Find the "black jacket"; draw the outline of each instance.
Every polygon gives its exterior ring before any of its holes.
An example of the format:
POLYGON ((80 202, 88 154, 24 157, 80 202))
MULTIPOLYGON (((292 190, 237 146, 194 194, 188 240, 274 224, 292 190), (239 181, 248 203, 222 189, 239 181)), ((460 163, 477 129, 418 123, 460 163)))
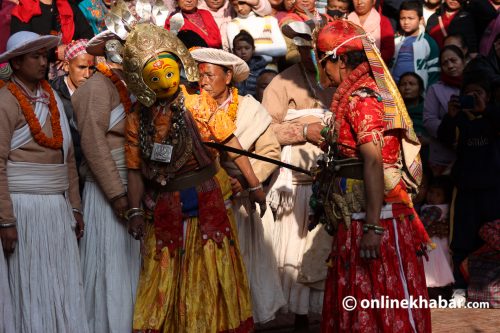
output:
MULTIPOLYGON (((57 15, 52 15, 53 11, 57 13, 56 0, 53 0, 53 5, 47 5, 40 3, 41 15, 35 16, 27 23, 22 22, 16 17, 12 15, 11 22, 11 35, 20 31, 29 31, 37 33, 41 35, 47 35, 51 33, 51 31, 60 31, 57 15)), ((93 30, 78 7, 78 4, 71 0, 68 2, 73 10, 75 30, 72 40, 85 39, 91 39, 94 35, 93 30)))
POLYGON ((461 110, 455 117, 445 115, 438 129, 438 139, 450 145, 456 145, 457 159, 452 170, 452 175, 459 189, 480 189, 497 188, 500 184, 500 110, 491 104, 482 114, 475 114, 473 118, 461 110))
MULTIPOLYGON (((460 10, 453 18, 448 27, 447 30, 448 35, 455 34, 461 34, 464 38, 467 45, 470 53, 477 53, 478 47, 478 40, 476 36, 475 23, 473 16, 469 13, 465 11, 460 10)), ((429 17, 426 27, 426 31, 429 35, 430 32, 434 27, 439 25, 439 16, 443 14, 444 8, 441 8, 429 17)))

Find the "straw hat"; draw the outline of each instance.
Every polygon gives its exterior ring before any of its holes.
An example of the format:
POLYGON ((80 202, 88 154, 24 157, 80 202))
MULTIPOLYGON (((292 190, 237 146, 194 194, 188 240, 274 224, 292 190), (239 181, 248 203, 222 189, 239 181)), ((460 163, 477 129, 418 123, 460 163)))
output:
POLYGON ((46 35, 42 36, 33 32, 25 31, 21 31, 16 33, 9 37, 6 47, 6 51, 0 55, 0 63, 6 62, 11 59, 19 56, 33 52, 39 50, 43 48, 51 49, 57 46, 60 42, 60 38, 56 36, 50 35, 46 35))

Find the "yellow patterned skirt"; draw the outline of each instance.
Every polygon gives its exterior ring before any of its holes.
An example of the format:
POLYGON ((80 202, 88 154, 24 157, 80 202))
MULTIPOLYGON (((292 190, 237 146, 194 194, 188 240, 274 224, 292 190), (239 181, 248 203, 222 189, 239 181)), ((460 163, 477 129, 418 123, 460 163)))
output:
MULTIPOLYGON (((190 218, 185 223, 185 244, 183 249, 177 249, 172 257, 167 246, 157 255, 155 234, 153 225, 148 225, 144 242, 145 252, 143 256, 144 264, 140 276, 134 313, 133 327, 135 332, 187 333, 208 332, 253 332, 252 308, 246 272, 239 249, 233 213, 229 208, 227 212, 231 225, 232 241, 226 238, 219 244, 210 239, 204 244, 197 218, 190 218)), ((216 176, 226 200, 232 192, 226 173, 221 169, 216 176)))

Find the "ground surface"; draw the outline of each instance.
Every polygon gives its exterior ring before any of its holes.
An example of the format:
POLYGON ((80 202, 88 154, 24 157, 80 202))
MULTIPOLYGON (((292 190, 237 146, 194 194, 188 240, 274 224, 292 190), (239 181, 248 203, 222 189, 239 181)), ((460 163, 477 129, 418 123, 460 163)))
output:
MULTIPOLYGON (((500 309, 432 309, 432 325, 434 333, 500 333, 500 309)), ((287 333, 293 331, 294 318, 293 315, 279 315, 277 319, 258 328, 256 332, 265 333, 287 333)), ((300 332, 305 333, 305 332, 316 333, 320 332, 320 316, 313 316, 310 320, 310 329, 300 332)))

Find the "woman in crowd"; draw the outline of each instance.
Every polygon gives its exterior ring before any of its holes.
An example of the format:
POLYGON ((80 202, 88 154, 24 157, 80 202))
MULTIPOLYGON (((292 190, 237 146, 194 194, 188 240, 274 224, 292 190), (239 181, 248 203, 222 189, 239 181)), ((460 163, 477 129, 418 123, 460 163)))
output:
MULTIPOLYGON (((223 156, 221 163, 230 176, 233 192, 233 207, 240 244, 240 248, 245 264, 251 290, 254 319, 256 323, 266 322, 273 319, 279 308, 285 304, 278 272, 276 261, 271 244, 274 225, 273 215, 270 209, 260 213, 254 210, 248 196, 253 190, 249 186, 233 161, 223 156)), ((248 95, 241 94, 234 84, 245 80, 249 73, 249 69, 243 60, 234 55, 224 51, 208 48, 199 48, 191 51, 193 58, 197 61, 200 75, 200 89, 216 99, 219 108, 225 111, 230 118, 235 120, 236 128, 235 134, 245 150, 276 160, 280 159, 280 145, 273 131, 269 126, 272 118, 264 107, 252 97, 248 95)), ((277 166, 255 159, 251 159, 252 167, 261 184, 276 170, 277 166)))
POLYGON ((375 0, 353 0, 354 9, 355 10, 348 15, 348 20, 363 27, 363 29, 375 39, 375 43, 381 53, 383 60, 389 65, 395 51, 394 32, 390 20, 375 9, 375 0))
POLYGON ((426 27, 426 32, 430 34, 441 49, 443 47, 444 39, 447 35, 454 34, 462 34, 469 48, 469 52, 472 54, 477 53, 477 39, 475 31, 475 23, 473 17, 467 12, 462 9, 462 1, 458 0, 444 0, 443 5, 428 19, 426 27))
MULTIPOLYGON (((297 0, 291 3, 292 7, 288 10, 288 14, 283 17, 279 22, 280 29, 286 25, 292 22, 296 21, 300 22, 304 22, 308 21, 312 19, 307 12, 313 15, 314 19, 325 22, 327 21, 326 16, 320 14, 317 10, 315 5, 317 0, 297 0)), ((292 65, 301 61, 301 56, 298 49, 297 45, 290 39, 285 36, 285 40, 287 45, 286 62, 288 65, 292 65)), ((286 1, 285 4, 286 7, 286 1)))
POLYGON ((56 56, 58 60, 64 60, 64 51, 65 45, 69 44, 72 40, 85 39, 91 39, 94 35, 93 31, 78 6, 76 2, 65 0, 60 1, 52 0, 20 0, 18 5, 12 10, 11 27, 11 35, 19 31, 29 31, 37 33, 41 35, 58 34, 62 35, 62 44, 57 49, 56 56))
POLYGON ((325 215, 333 235, 333 244, 329 261, 329 269, 325 293, 322 328, 322 332, 345 332, 354 330, 361 332, 393 332, 395 328, 400 332, 431 332, 430 309, 378 309, 357 307, 350 311, 343 307, 343 299, 348 296, 358 300, 385 298, 403 300, 428 298, 422 262, 417 253, 429 240, 413 208, 409 193, 415 190, 420 179, 421 166, 418 156, 419 144, 400 96, 378 52, 362 28, 344 20, 335 20, 320 31, 317 43, 320 62, 333 85, 337 86, 331 108, 335 115, 329 126, 322 131, 330 148, 328 156, 336 160, 335 167, 327 164, 323 171, 327 175, 319 185, 331 189, 320 196, 326 213, 329 207, 342 215, 330 214, 325 215), (404 153, 403 167, 400 159, 404 153))
POLYGON ((181 25, 179 31, 190 30, 201 36, 205 41, 209 47, 216 48, 222 48, 222 43, 221 34, 219 28, 212 15, 208 10, 198 9, 198 0, 178 0, 178 10, 168 18, 165 23, 165 29, 170 30, 172 17, 176 16, 176 27, 181 21, 181 25))
POLYGON ((422 146, 420 154, 424 163, 428 160, 429 146, 429 138, 426 130, 423 124, 424 96, 425 92, 424 82, 420 76, 413 72, 408 72, 401 75, 398 85, 399 91, 404 101, 409 115, 413 123, 413 127, 422 146))
POLYGON ((440 54, 441 76, 439 81, 429 87, 425 96, 423 121, 426 129, 431 138, 429 157, 429 165, 432 171, 435 176, 445 173, 449 173, 449 170, 455 158, 455 153, 438 139, 437 131, 444 116, 448 111, 448 104, 452 95, 458 95, 462 82, 462 78, 465 65, 465 56, 457 46, 451 45, 443 48, 440 54))

